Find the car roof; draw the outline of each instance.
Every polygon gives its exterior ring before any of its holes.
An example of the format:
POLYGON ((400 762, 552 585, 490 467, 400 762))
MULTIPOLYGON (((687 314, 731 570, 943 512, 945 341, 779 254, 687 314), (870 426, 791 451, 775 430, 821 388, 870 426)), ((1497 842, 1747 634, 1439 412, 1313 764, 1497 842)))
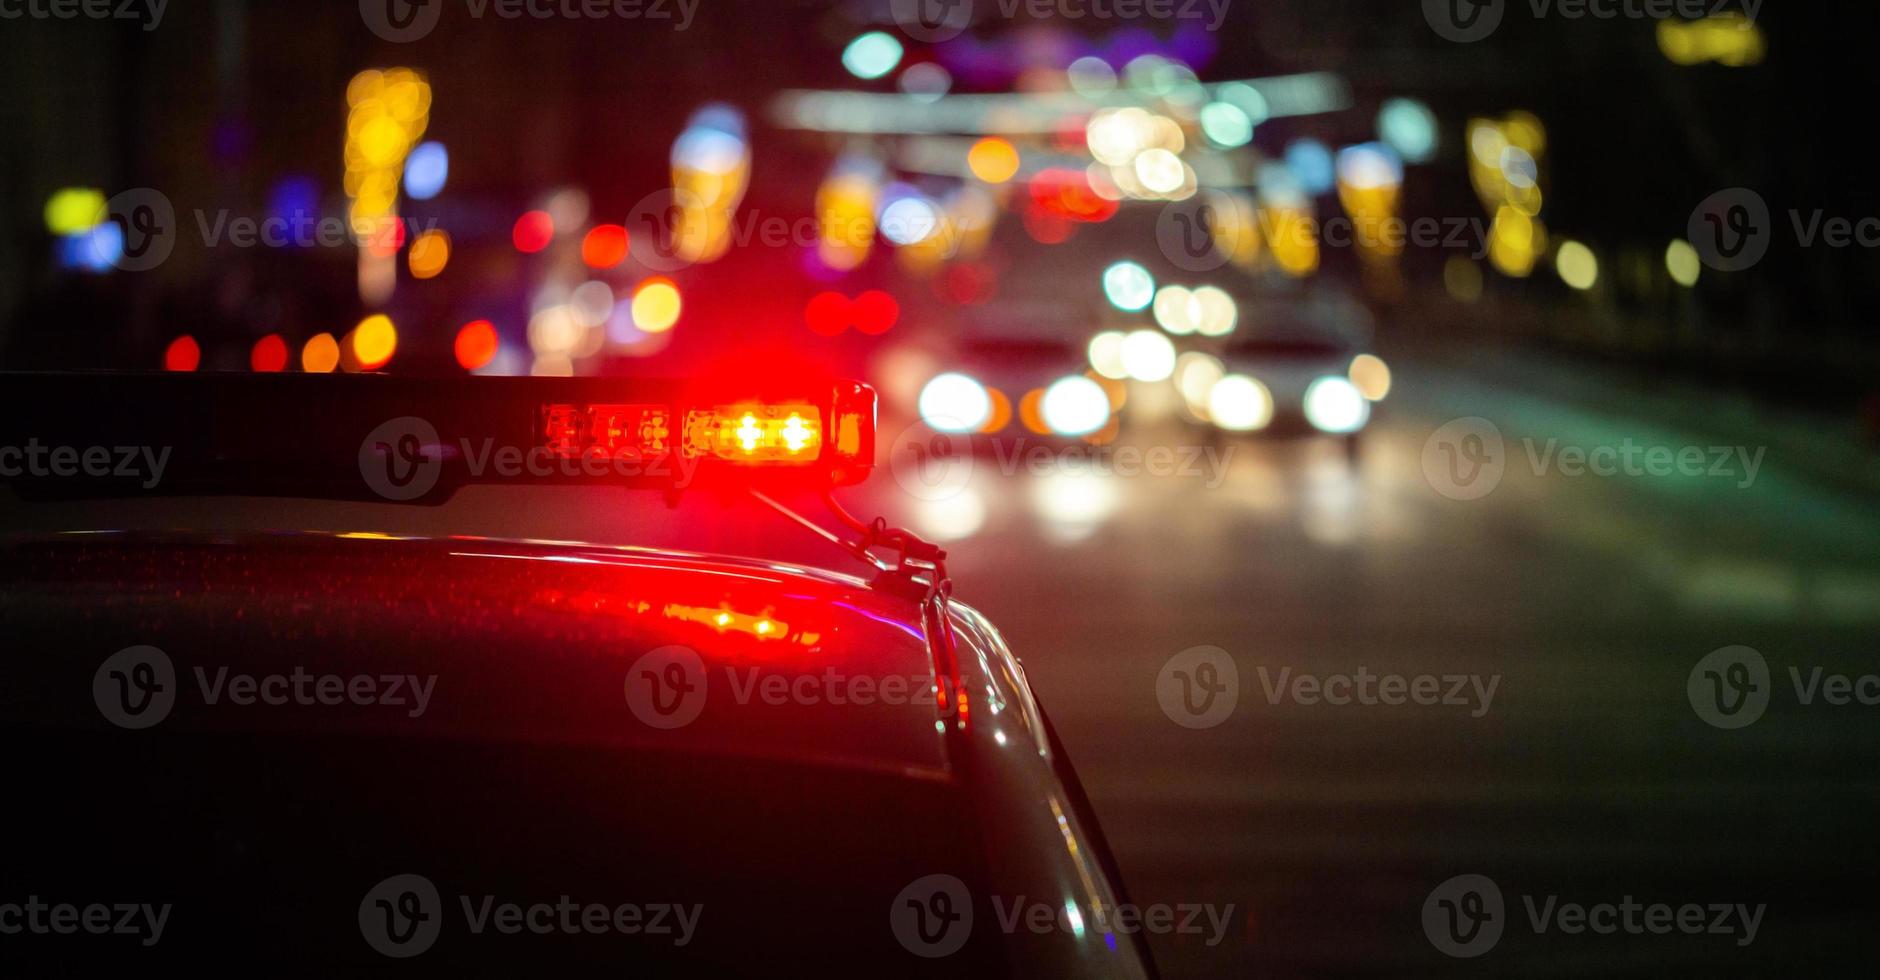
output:
POLYGON ((87 676, 119 649, 147 644, 165 651, 188 702, 218 673, 434 677, 435 692, 422 718, 380 707, 324 712, 294 704, 272 712, 220 710, 198 703, 180 704, 168 724, 209 728, 314 726, 378 734, 407 729, 412 735, 609 746, 631 743, 647 751, 764 757, 945 779, 948 761, 932 687, 935 665, 920 603, 842 574, 791 564, 640 548, 469 537, 421 538, 332 533, 84 532, 0 538, 0 620, 8 623, 14 663, 26 676, 4 699, 9 710, 60 725, 61 688, 80 667, 87 676), (695 652, 707 686, 697 718, 671 730, 644 723, 629 702, 627 679, 641 657, 677 646, 695 652), (830 694, 874 690, 869 703, 830 694), (890 678, 906 695, 888 696, 890 678))

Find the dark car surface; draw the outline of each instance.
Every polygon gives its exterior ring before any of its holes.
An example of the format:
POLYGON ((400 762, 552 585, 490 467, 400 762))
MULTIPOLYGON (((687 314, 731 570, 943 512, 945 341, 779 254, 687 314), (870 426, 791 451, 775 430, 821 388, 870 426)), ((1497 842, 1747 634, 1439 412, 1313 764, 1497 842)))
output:
POLYGON ((476 973, 609 968, 649 975, 1146 976, 1150 970, 1131 935, 1078 927, 1003 928, 997 911, 1041 903, 1093 923, 1121 901, 1102 840, 1017 664, 989 624, 966 606, 888 594, 854 578, 782 564, 620 548, 381 536, 94 533, 15 538, 0 548, 0 609, 15 665, 0 708, 11 744, 59 748, 15 756, 5 830, 21 846, 0 857, 0 874, 51 906, 89 895, 125 903, 127 931, 106 944, 9 946, 36 967, 211 963, 274 975, 358 975, 406 967, 476 973))

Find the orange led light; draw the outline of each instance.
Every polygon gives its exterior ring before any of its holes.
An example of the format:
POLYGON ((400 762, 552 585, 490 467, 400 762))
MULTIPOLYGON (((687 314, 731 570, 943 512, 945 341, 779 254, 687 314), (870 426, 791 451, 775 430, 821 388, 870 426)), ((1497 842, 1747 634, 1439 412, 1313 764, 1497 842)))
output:
POLYGON ((685 450, 688 456, 711 456, 736 461, 759 462, 812 462, 821 455, 822 433, 820 413, 810 404, 752 405, 725 406, 688 412, 685 425, 685 450))

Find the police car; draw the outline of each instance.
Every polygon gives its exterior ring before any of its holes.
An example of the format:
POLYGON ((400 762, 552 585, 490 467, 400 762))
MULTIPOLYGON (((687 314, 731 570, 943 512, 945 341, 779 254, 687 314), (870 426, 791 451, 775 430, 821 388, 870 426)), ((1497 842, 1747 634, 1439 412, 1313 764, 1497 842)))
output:
POLYGON ((682 493, 736 495, 822 537, 837 571, 753 558, 566 543, 354 533, 113 530, 108 520, 62 533, 9 534, 0 547, 0 609, 11 668, 0 695, 9 758, 0 881, 0 958, 10 969, 205 968, 269 975, 606 971, 636 975, 1144 977, 1154 973, 1097 822, 1018 660, 985 617, 952 597, 943 552, 900 530, 848 517, 830 493, 866 479, 875 454, 874 392, 862 384, 205 375, 6 377, 0 445, 43 446, 42 463, 7 473, 21 499, 223 494, 434 503, 469 484, 620 484, 622 506, 653 506, 682 493), (151 446, 162 473, 121 473, 89 449, 151 446), (805 492, 829 497, 829 517, 812 519, 778 501, 805 492))

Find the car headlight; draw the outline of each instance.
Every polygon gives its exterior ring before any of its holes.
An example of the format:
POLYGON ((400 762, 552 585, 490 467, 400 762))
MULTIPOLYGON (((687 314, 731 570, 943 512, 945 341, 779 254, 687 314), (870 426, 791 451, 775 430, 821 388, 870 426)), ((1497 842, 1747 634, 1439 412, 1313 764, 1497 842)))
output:
POLYGON ((1370 413, 1369 403, 1355 385, 1345 377, 1326 376, 1313 381, 1306 390, 1303 408, 1308 422, 1321 431, 1330 434, 1347 434, 1359 431, 1368 421, 1370 413))
POLYGON ((1271 421, 1274 409, 1271 393, 1260 381, 1245 375, 1233 374, 1222 378, 1211 387, 1207 400, 1208 414, 1217 426, 1230 431, 1254 431, 1265 428, 1271 421))
POLYGON ((966 433, 976 431, 986 425, 992 413, 992 400, 986 388, 969 376, 954 371, 935 376, 923 388, 918 397, 917 406, 922 420, 932 429, 943 432, 966 433))
POLYGON ((1058 379, 1047 388, 1039 404, 1039 411, 1047 427, 1057 434, 1068 436, 1084 436, 1101 430, 1110 420, 1111 410, 1108 397, 1101 385, 1087 377, 1076 375, 1058 379))

